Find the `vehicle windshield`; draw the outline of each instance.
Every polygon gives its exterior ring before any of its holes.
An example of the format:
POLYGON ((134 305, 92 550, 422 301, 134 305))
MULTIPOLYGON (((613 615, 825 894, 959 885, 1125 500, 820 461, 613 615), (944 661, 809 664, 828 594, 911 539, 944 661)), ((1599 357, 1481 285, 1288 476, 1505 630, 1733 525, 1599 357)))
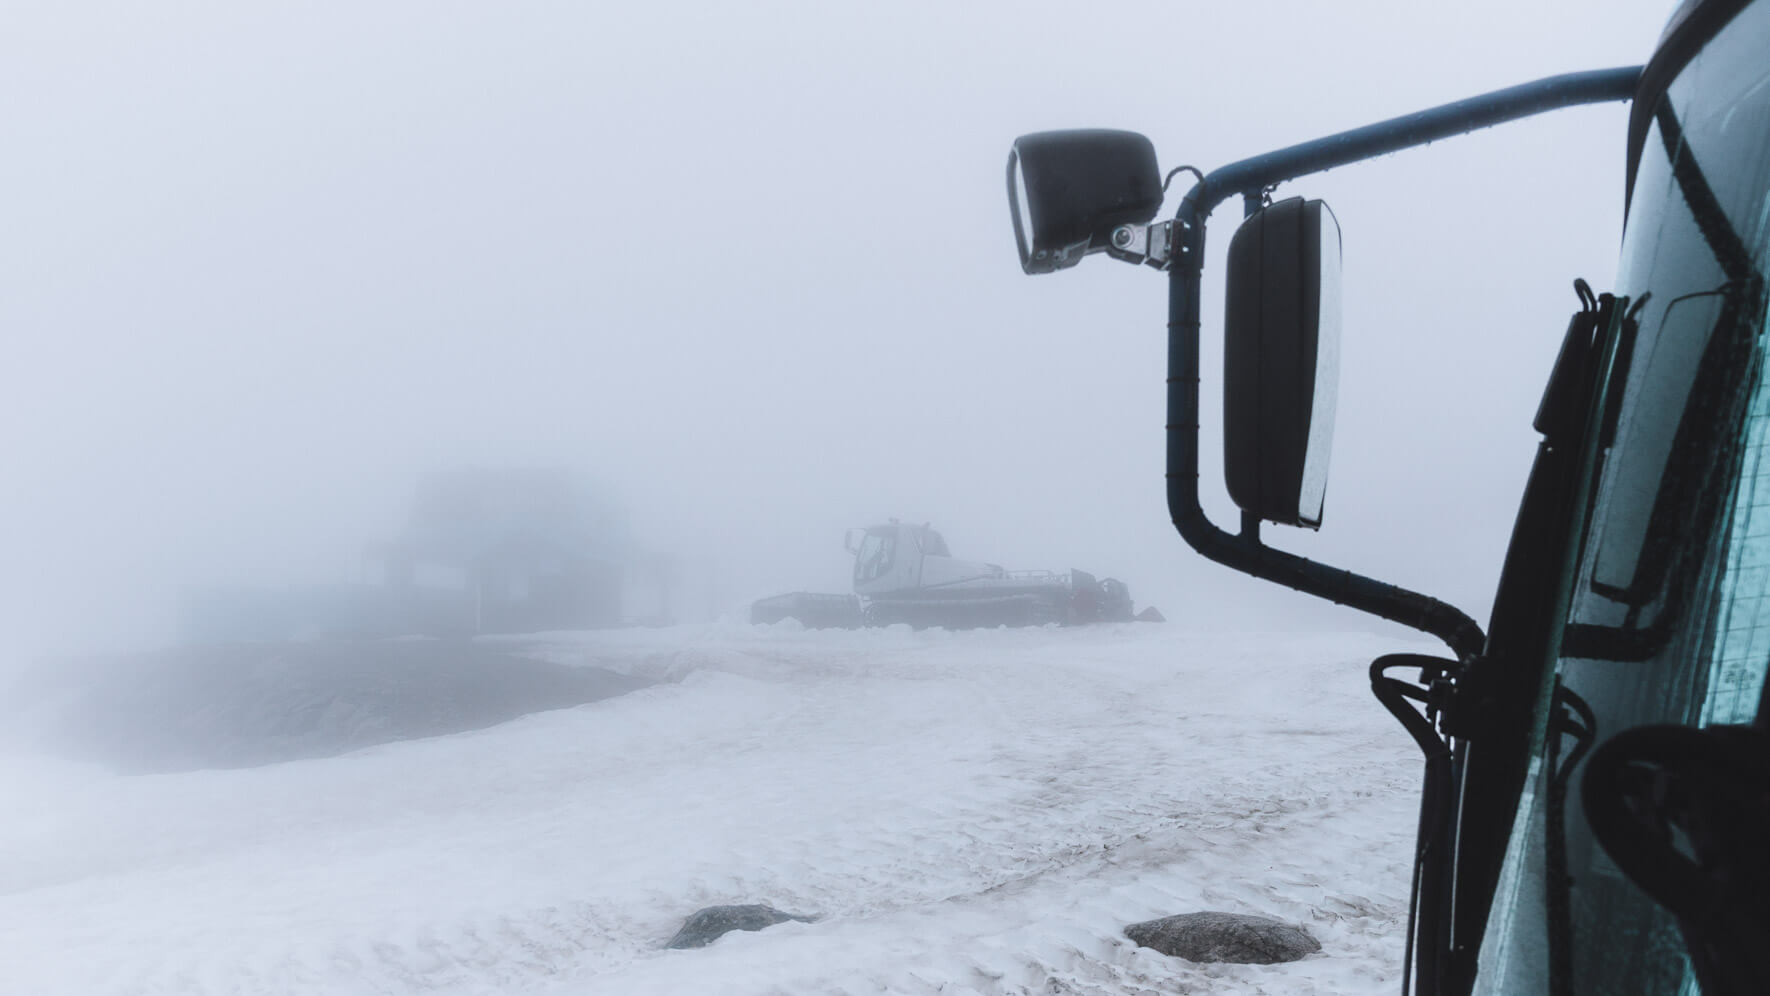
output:
MULTIPOLYGON (((1698 725, 1751 723, 1758 716, 1770 656, 1770 410, 1765 351, 1766 266, 1770 263, 1770 67, 1762 58, 1770 36, 1770 6, 1749 8, 1683 71, 1657 106, 1636 181, 1617 289, 1636 303, 1636 331, 1614 441, 1603 467, 1559 668, 1563 688, 1591 708, 1597 724, 1586 744, 1653 722, 1698 725)), ((1551 762, 1571 754, 1576 737, 1552 731, 1526 792, 1482 961, 1487 993, 1520 992, 1548 974, 1555 939, 1567 946, 1579 992, 1678 992, 1693 984, 1674 919, 1619 873, 1594 840, 1578 798, 1581 770, 1557 778, 1551 762), (1565 859, 1554 856, 1564 823, 1565 859)))

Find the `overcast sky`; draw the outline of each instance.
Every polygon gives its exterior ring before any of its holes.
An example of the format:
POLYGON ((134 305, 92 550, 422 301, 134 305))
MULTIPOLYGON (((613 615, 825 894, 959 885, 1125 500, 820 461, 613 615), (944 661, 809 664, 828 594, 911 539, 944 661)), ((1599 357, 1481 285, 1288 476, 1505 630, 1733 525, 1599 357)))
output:
MULTIPOLYGON (((1212 167, 1278 146, 1548 74, 1643 62, 1670 8, 1663 2, 1425 4, 1073 3, 9 3, 0 14, 0 454, 5 459, 0 618, 21 653, 160 641, 183 585, 351 580, 365 544, 394 528, 415 475, 438 466, 569 466, 622 495, 645 542, 716 567, 729 608, 778 588, 845 589, 841 530, 892 516, 933 521, 961 557, 1116 575, 1181 625, 1359 626, 1361 618, 1242 578, 1199 559, 1173 533, 1163 505, 1164 278, 1099 256, 1073 271, 1031 279, 1018 271, 1001 181, 1014 136, 1059 127, 1127 127, 1152 136, 1163 164, 1212 167)), ((1527 427, 1581 276, 1608 288, 1620 233, 1625 107, 1566 112, 1300 182, 1280 191, 1328 198, 1345 232, 1342 400, 1323 532, 1267 531, 1273 542, 1449 598, 1483 621, 1535 437, 1527 427)), ((1206 348, 1206 506, 1225 523, 1213 358, 1206 348)), ((1221 333, 1220 257, 1206 273, 1206 343, 1221 333)), ((1235 218, 1226 210, 1212 231, 1220 254, 1235 218)))

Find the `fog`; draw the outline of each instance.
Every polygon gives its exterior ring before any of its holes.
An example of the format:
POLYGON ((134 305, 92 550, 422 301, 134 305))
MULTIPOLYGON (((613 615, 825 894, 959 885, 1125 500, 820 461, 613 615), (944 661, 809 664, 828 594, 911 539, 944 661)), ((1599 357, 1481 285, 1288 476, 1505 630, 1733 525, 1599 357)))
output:
MULTIPOLYGON (((232 5, 12 2, 0 22, 0 304, 0 449, 6 463, 0 615, 14 663, 42 654, 152 646, 171 639, 178 594, 194 585, 303 584, 356 579, 365 546, 396 528, 416 478, 438 467, 564 467, 620 498, 640 543, 695 564, 714 580, 706 609, 740 614, 749 598, 789 589, 847 590, 842 529, 894 517, 934 522, 960 557, 1117 576, 1179 626, 1360 628, 1364 617, 1245 579, 1192 554, 1169 526, 1162 494, 1166 284, 1160 274, 1097 257, 1061 274, 1029 279, 1016 264, 1002 181, 1008 143, 1025 131, 1090 126, 1133 128, 1153 138, 1163 166, 1213 167, 1268 149, 1543 75, 1643 62, 1665 17, 1665 3, 1411 4, 439 4, 232 5)), ((1333 475, 1321 534, 1269 529, 1273 543, 1441 596, 1483 621, 1535 438, 1528 425, 1581 277, 1607 288, 1620 235, 1625 107, 1612 105, 1568 111, 1284 186, 1330 202, 1345 232, 1345 335, 1333 475)), ((1207 509, 1225 523, 1214 371, 1230 210, 1218 213, 1207 277, 1204 460, 1207 509)))

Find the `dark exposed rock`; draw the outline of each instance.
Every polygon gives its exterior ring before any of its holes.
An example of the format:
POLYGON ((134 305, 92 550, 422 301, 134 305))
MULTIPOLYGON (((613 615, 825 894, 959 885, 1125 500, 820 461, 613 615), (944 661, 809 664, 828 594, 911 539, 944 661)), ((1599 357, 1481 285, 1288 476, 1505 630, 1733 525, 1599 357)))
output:
POLYGON ((666 946, 669 950, 705 947, 726 933, 734 930, 757 931, 785 921, 812 922, 816 920, 815 916, 791 914, 763 904, 714 906, 701 909, 688 917, 681 928, 666 946))
POLYGON ((1225 962, 1267 964, 1294 961, 1321 950, 1321 946, 1305 928, 1265 917, 1217 912, 1200 912, 1173 916, 1129 925, 1124 934, 1137 943, 1165 954, 1199 962, 1225 962))

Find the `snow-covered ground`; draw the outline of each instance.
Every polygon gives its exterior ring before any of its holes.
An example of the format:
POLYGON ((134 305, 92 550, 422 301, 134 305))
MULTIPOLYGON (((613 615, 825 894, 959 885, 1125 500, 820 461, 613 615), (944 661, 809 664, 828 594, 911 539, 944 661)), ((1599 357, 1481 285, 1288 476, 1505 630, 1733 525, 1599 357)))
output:
POLYGON ((1386 994, 1398 991, 1419 758, 1407 736, 1369 696, 1365 664, 1397 644, 1370 636, 1202 636, 1155 624, 1064 630, 806 632, 789 624, 549 635, 526 652, 662 680, 628 695, 470 732, 249 769, 124 776, 93 766, 20 755, 0 758, 0 993, 1161 993, 1386 994), (1296 964, 1195 965, 1134 946, 1121 931, 1135 920, 1201 910, 1259 913, 1306 924, 1324 950, 1296 964), (686 915, 705 905, 759 902, 821 919, 726 936, 705 950, 661 950, 686 915))

